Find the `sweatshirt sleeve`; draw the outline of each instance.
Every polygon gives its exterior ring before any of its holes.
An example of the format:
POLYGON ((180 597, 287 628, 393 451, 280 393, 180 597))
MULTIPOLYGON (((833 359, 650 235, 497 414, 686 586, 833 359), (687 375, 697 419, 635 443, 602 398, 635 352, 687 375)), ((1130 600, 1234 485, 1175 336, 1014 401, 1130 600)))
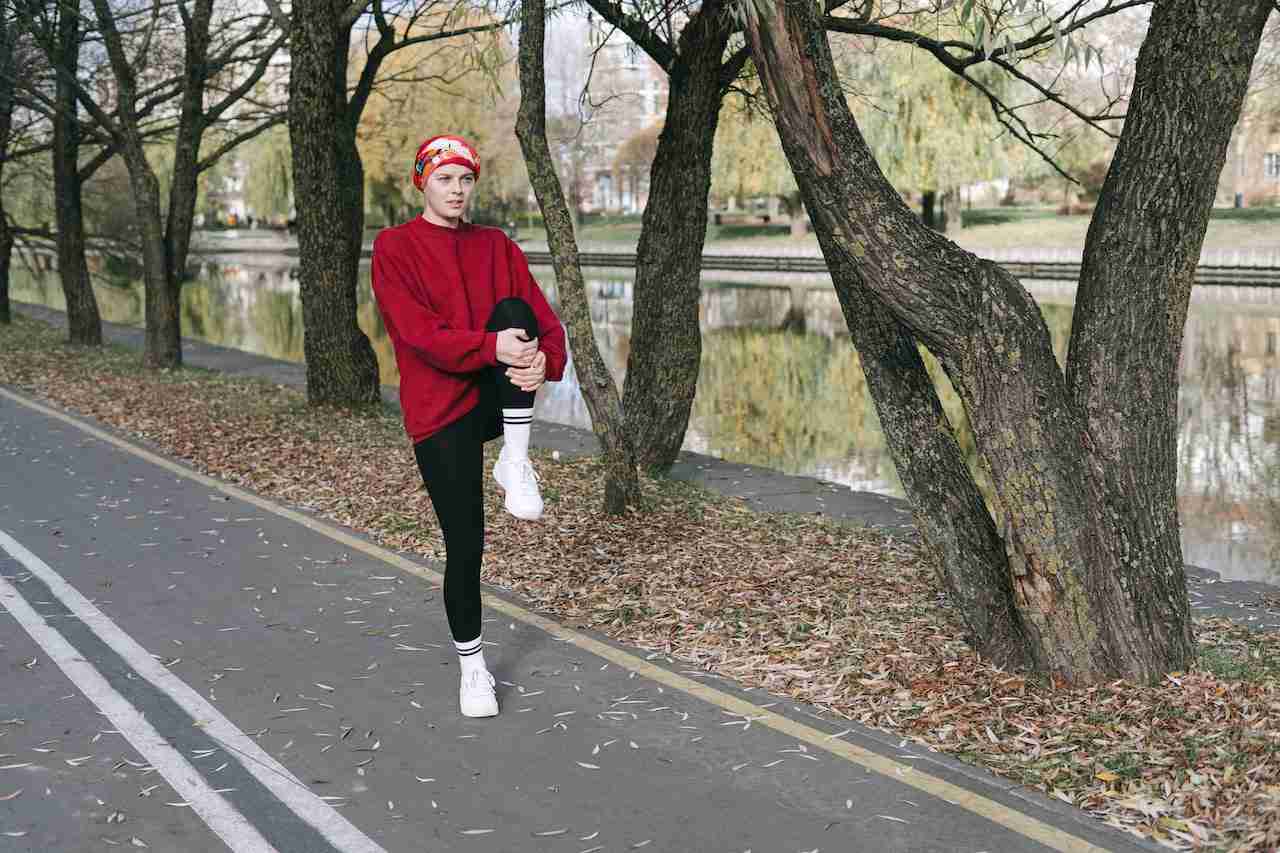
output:
POLYGON ((526 257, 518 245, 508 239, 508 249, 515 293, 532 307, 538 323, 539 337, 539 348, 546 356, 546 381, 561 381, 567 362, 567 353, 565 331, 560 321, 547 301, 539 285, 530 272, 526 257))
POLYGON ((427 363, 439 370, 450 373, 470 373, 496 364, 496 333, 453 329, 437 314, 415 296, 414 282, 406 266, 396 253, 394 245, 380 235, 374 242, 371 275, 373 292, 389 334, 420 354, 427 363))

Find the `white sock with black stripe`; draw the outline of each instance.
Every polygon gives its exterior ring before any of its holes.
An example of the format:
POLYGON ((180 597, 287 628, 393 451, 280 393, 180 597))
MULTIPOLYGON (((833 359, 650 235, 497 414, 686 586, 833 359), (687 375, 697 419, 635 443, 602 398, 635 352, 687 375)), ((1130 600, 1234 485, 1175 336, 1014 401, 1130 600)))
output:
POLYGON ((502 408, 504 441, 501 457, 508 461, 517 461, 527 459, 533 411, 532 407, 518 409, 502 408))
POLYGON ((482 644, 482 636, 478 636, 473 640, 463 643, 455 642, 455 647, 459 655, 461 674, 464 680, 474 671, 483 671, 487 670, 484 658, 482 644))

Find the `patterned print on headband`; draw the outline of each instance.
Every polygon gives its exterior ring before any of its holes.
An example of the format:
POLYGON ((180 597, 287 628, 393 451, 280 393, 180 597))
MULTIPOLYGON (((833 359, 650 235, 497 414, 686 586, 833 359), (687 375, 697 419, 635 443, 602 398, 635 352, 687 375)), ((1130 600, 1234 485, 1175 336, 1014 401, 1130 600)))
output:
POLYGON ((459 136, 436 136, 425 141, 419 148, 415 158, 413 173, 414 187, 421 192, 427 179, 434 170, 444 165, 453 164, 463 165, 471 169, 478 177, 480 173, 480 158, 474 147, 459 136))

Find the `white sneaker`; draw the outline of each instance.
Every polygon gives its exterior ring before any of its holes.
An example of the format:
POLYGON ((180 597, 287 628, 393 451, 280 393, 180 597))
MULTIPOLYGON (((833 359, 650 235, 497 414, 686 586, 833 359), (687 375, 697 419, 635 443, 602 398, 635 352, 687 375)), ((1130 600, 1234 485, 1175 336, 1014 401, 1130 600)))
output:
POLYGON ((468 676, 463 676, 460 688, 460 708, 462 715, 474 718, 498 716, 499 710, 494 688, 495 678, 485 670, 476 670, 468 676))
POLYGON ((494 479, 505 492, 505 508, 515 517, 527 520, 539 520, 543 512, 543 501, 539 490, 537 474, 528 459, 509 461, 500 457, 493 470, 494 479))

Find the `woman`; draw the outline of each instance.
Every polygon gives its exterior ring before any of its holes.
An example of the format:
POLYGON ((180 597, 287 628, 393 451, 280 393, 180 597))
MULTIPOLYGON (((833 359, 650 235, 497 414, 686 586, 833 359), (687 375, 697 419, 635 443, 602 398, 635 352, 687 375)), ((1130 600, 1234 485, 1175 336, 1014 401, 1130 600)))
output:
POLYGON ((446 547, 444 605, 461 664, 460 711, 467 717, 489 717, 499 713, 493 680, 484 662, 481 634, 480 571, 484 536, 482 443, 503 434, 505 442, 492 474, 505 493, 505 508, 519 519, 537 520, 543 508, 536 477, 527 455, 535 393, 544 381, 559 381, 567 361, 563 328, 531 275, 522 251, 499 229, 472 225, 462 218, 480 172, 480 159, 474 148, 457 135, 431 137, 420 146, 414 161, 413 186, 423 193, 423 214, 408 223, 381 231, 373 243, 372 288, 393 346, 400 374, 400 396, 406 431, 413 441, 417 462, 440 524, 446 547))

